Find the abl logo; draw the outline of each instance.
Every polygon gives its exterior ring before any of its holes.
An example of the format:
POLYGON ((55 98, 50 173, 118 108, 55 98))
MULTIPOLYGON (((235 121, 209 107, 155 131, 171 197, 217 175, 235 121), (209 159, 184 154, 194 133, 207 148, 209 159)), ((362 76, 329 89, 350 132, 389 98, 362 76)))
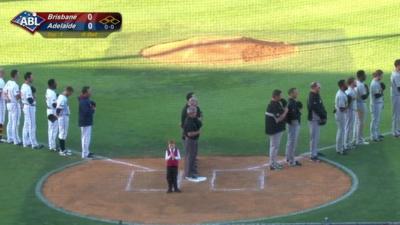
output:
POLYGON ((45 22, 45 19, 37 15, 35 12, 23 11, 15 17, 14 16, 13 20, 10 22, 17 25, 32 33, 33 33, 39 28, 41 24, 45 22))

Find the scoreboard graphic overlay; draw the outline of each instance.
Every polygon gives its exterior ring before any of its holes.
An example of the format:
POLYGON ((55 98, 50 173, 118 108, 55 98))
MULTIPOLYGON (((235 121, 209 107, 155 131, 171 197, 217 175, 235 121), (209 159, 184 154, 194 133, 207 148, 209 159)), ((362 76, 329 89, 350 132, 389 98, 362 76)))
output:
POLYGON ((122 26, 122 14, 115 12, 35 12, 23 11, 12 19, 10 22, 24 29, 32 34, 39 32, 43 37, 50 38, 97 38, 106 37, 113 32, 120 31, 122 26))

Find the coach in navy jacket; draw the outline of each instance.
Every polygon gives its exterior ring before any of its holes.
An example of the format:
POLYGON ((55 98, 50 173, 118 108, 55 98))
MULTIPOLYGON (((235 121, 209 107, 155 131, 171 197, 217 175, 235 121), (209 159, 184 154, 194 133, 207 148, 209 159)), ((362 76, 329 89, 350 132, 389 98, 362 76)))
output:
POLYGON ((82 158, 90 158, 94 155, 89 151, 90 142, 91 138, 91 134, 93 122, 93 117, 95 112, 96 106, 95 102, 90 100, 91 94, 91 90, 89 86, 84 86, 82 90, 81 94, 79 98, 79 126, 81 129, 82 154, 82 158))

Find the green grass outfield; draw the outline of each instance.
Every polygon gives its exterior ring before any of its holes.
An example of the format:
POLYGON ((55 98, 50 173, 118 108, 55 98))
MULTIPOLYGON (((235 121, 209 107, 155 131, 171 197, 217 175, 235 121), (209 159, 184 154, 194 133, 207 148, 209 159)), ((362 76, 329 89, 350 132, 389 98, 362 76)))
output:
MULTIPOLYGON (((108 2, 98 0, 85 2, 73 0, 69 1, 0 1, 0 65, 9 71, 15 67, 22 72, 33 71, 39 98, 37 115, 39 140, 45 141, 47 132, 44 102, 44 95, 47 79, 56 78, 61 88, 70 84, 78 90, 86 83, 93 87, 93 98, 97 103, 92 149, 95 153, 109 157, 162 157, 166 139, 172 138, 180 139, 179 118, 186 92, 193 91, 197 92, 204 115, 205 124, 200 144, 201 155, 267 155, 267 150, 264 129, 264 112, 266 104, 273 89, 280 88, 286 91, 289 87, 298 86, 304 103, 310 81, 317 80, 322 83, 322 96, 329 112, 332 111, 337 79, 351 76, 357 69, 365 69, 368 74, 379 67, 385 71, 385 81, 388 85, 394 59, 399 58, 400 47, 399 14, 400 0, 361 0, 241 1, 228 0, 180 1, 145 0, 108 2), (147 46, 163 42, 208 35, 240 35, 269 40, 279 40, 297 44, 300 51, 294 55, 254 65, 209 67, 205 66, 180 66, 160 64, 145 60, 137 56, 138 51, 147 46), (11 19, 22 10, 41 11, 121 11, 124 20, 122 32, 113 34, 105 39, 44 39, 38 33, 33 36, 10 23, 11 19)), ((277 219, 267 222, 321 222, 326 215, 333 221, 400 221, 400 160, 399 141, 387 136, 384 142, 360 148, 345 157, 338 157, 332 150, 328 150, 328 158, 343 164, 355 172, 361 182, 358 190, 349 198, 335 205, 305 214, 277 219)), ((37 199, 34 192, 36 183, 47 172, 80 159, 74 157, 66 159, 45 151, 35 152, 0 144, 0 224, 72 224, 87 225, 100 223, 65 215, 47 207, 37 199)), ((77 124, 77 94, 71 98, 72 117, 67 147, 79 149, 80 142, 77 124)), ((331 112, 328 125, 322 129, 321 146, 333 145, 336 128, 331 112)), ((390 105, 387 91, 382 131, 390 130, 390 105)), ((301 131, 300 153, 307 150, 308 127, 304 124, 301 131)))

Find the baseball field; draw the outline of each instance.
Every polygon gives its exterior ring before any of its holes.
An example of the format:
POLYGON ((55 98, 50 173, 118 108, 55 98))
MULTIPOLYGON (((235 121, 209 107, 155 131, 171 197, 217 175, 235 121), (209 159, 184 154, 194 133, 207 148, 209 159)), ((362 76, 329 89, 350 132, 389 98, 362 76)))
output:
MULTIPOLYGON (((391 120, 391 106, 389 92, 385 93, 385 105, 380 129, 387 135, 382 142, 358 147, 345 156, 336 155, 334 148, 336 131, 333 109, 338 80, 354 76, 357 70, 362 69, 368 74, 367 83, 371 81, 373 71, 381 68, 384 72, 384 81, 388 87, 394 60, 400 57, 400 0, 312 0, 262 1, 210 0, 164 1, 160 0, 114 1, 0 1, 0 67, 5 68, 8 80, 11 69, 17 69, 22 73, 33 71, 37 93, 37 136, 40 143, 47 144, 47 125, 45 95, 48 79, 53 78, 58 81, 58 92, 70 84, 77 91, 70 99, 71 117, 67 148, 80 152, 80 131, 78 125, 78 94, 83 85, 90 85, 97 105, 93 130, 91 149, 101 159, 83 162, 78 154, 66 158, 47 150, 29 150, 7 144, 0 143, 0 224, 85 225, 119 223, 217 223, 238 222, 291 223, 344 222, 400 222, 400 139, 390 136, 391 120), (285 95, 289 88, 296 87, 300 90, 300 100, 305 104, 311 81, 321 82, 321 94, 328 112, 328 124, 322 128, 320 146, 328 161, 315 165, 305 158, 303 167, 271 172, 261 165, 267 162, 268 143, 264 130, 264 112, 274 89, 282 89, 285 95), (209 180, 198 185, 181 182, 183 194, 170 197, 165 194, 164 159, 166 140, 175 139, 179 148, 184 152, 179 124, 181 111, 186 102, 185 97, 190 90, 195 92, 204 115, 204 125, 199 143, 200 169, 209 180), (38 34, 32 35, 10 23, 11 19, 23 10, 43 12, 53 11, 80 12, 90 11, 105 12, 120 12, 123 17, 122 31, 105 38, 74 38, 46 39, 38 34), (223 48, 233 49, 228 56, 216 54, 223 48)), ((309 152, 309 133, 304 110, 297 155, 309 152)), ((286 138, 284 134, 279 154, 284 157, 286 138)), ((365 134, 369 136, 369 127, 365 126, 365 134)))

